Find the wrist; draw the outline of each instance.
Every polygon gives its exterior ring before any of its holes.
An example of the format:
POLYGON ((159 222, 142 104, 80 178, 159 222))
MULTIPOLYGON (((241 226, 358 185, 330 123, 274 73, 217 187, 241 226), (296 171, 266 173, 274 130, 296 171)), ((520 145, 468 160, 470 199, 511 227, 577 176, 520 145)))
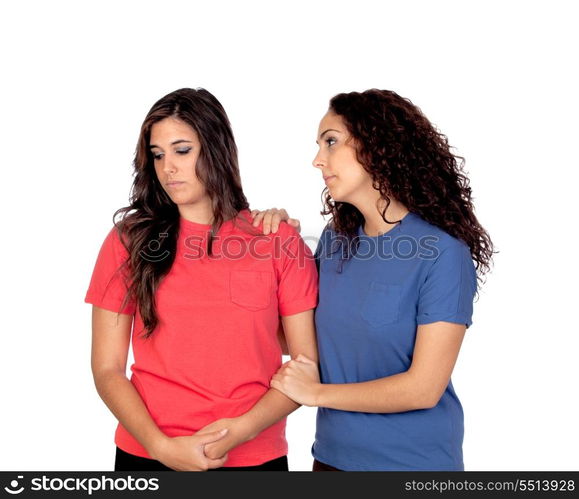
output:
POLYGON ((252 418, 246 413, 236 418, 234 418, 236 430, 236 432, 242 439, 243 443, 253 439, 259 434, 259 430, 256 428, 252 418))
POLYGON ((163 454, 164 450, 171 439, 164 434, 157 437, 147 446, 146 450, 150 457, 156 460, 161 460, 159 459, 163 454))
POLYGON ((324 402, 327 391, 327 386, 322 383, 317 383, 313 391, 313 402, 312 407, 324 407, 324 402))

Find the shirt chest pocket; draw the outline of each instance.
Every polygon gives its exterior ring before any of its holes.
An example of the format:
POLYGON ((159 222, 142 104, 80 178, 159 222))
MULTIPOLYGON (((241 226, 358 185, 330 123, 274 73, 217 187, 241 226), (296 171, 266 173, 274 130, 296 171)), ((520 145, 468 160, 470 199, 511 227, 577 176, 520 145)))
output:
POLYGON ((265 271, 243 270, 232 270, 230 273, 230 298, 232 302, 248 310, 253 311, 261 310, 270 306, 272 297, 273 273, 265 271))
POLYGON ((367 292, 362 302, 360 312, 363 319, 373 327, 377 327, 398 322, 401 296, 401 285, 393 284, 387 284, 375 281, 371 281, 367 292))

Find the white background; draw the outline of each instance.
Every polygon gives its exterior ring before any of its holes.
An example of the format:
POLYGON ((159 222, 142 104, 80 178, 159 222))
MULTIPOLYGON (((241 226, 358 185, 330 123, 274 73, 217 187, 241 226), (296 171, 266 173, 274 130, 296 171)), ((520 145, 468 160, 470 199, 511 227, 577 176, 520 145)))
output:
MULTIPOLYGON (((468 331, 452 379, 465 411, 464 457, 466 470, 578 470, 578 408, 577 251, 576 195, 578 130, 577 25, 572 2, 377 2, 365 1, 255 2, 142 2, 6 2, 2 3, 0 121, 2 196, 0 383, 0 470, 113 470, 115 420, 95 391, 90 368, 90 306, 83 301, 99 247, 112 224, 112 212, 128 203, 133 154, 141 123, 154 101, 179 87, 206 87, 221 101, 229 115, 239 147, 243 186, 252 208, 283 207, 302 221, 303 236, 318 236, 325 222, 320 215, 321 174, 311 166, 318 123, 334 93, 377 87, 391 89, 415 102, 466 159, 478 217, 500 251, 475 308, 473 325, 468 331)), ((310 470, 315 409, 302 408, 288 419, 290 470, 310 470)))

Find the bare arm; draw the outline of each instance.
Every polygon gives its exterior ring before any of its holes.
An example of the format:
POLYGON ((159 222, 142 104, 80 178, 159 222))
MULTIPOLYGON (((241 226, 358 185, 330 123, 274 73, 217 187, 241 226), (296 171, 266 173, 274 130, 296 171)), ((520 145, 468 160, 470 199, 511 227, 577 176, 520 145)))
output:
POLYGON ((152 419, 135 387, 126 377, 126 366, 133 316, 125 314, 117 314, 108 310, 93 306, 92 321, 93 334, 92 339, 91 366, 96 389, 102 399, 117 419, 141 444, 148 452, 152 449, 154 442, 164 436, 152 419))
POLYGON ((348 411, 375 413, 389 413, 431 408, 437 404, 448 384, 465 334, 466 326, 442 321, 430 324, 418 326, 417 337, 413 354, 413 360, 409 369, 402 373, 366 382, 343 384, 322 384, 312 379, 311 373, 315 366, 308 362, 293 361, 284 366, 272 380, 272 385, 302 404, 348 411))
POLYGON ((280 318, 280 320, 277 332, 278 341, 280 345, 282 352, 283 355, 289 355, 289 349, 287 343, 283 326, 283 318, 280 318))
POLYGON ((114 312, 93 306, 92 319, 92 339, 91 366, 96 389, 103 401, 126 430, 144 447, 151 457, 158 459, 171 468, 179 470, 202 470, 222 466, 225 460, 207 460, 203 452, 203 444, 223 438, 223 434, 208 434, 202 439, 196 436, 171 438, 167 437, 156 425, 134 385, 126 376, 126 366, 133 316, 114 312))
MULTIPOLYGON (((301 406, 275 389, 270 389, 253 407, 250 411, 242 416, 253 430, 253 437, 268 427, 282 419, 301 406)), ((290 316, 282 317, 283 328, 290 356, 294 359, 300 354, 313 358, 317 363, 317 350, 313 317, 314 311, 310 310, 290 316)))
MULTIPOLYGON (((265 429, 279 421, 301 406, 279 391, 271 388, 262 397, 249 411, 239 417, 219 420, 203 428, 200 432, 213 431, 226 427, 230 429, 229 435, 221 441, 205 446, 205 452, 208 457, 216 458, 239 444, 254 438, 265 429)), ((289 316, 282 317, 283 327, 290 355, 294 358, 300 354, 304 354, 317 359, 317 351, 313 315, 314 309, 289 316)))

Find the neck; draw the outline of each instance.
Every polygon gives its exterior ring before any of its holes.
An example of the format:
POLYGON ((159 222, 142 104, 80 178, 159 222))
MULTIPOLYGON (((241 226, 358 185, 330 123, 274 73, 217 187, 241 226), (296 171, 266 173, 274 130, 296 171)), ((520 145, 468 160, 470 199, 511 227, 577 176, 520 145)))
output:
MULTIPOLYGON (((386 205, 386 201, 380 197, 379 192, 375 191, 378 194, 371 198, 366 198, 365 201, 355 205, 357 209, 361 212, 364 218, 364 232, 369 236, 377 236, 386 233, 397 225, 397 223, 389 223, 385 222, 381 215, 386 205)), ((385 218, 389 221, 396 222, 402 219, 409 211, 404 205, 391 197, 390 203, 385 213, 385 218)))
POLYGON ((180 216, 189 221, 200 224, 211 225, 214 219, 211 201, 209 199, 199 203, 178 205, 180 216))

